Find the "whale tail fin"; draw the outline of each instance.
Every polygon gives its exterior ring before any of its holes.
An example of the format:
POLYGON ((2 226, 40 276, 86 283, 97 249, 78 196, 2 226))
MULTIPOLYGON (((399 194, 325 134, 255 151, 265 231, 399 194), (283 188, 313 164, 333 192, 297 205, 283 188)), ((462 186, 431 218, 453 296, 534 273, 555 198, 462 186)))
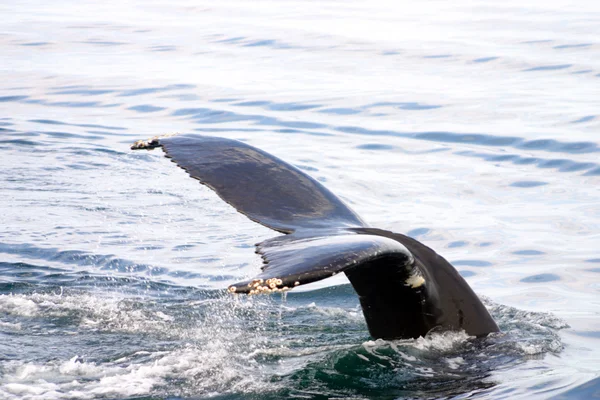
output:
POLYGON ((166 156, 196 179, 216 192, 222 199, 255 222, 288 235, 267 240, 257 245, 257 251, 264 260, 262 272, 252 279, 229 286, 229 292, 255 294, 286 290, 344 272, 357 292, 370 333, 375 338, 392 339, 418 337, 437 327, 448 329, 464 329, 468 334, 478 336, 497 331, 497 326, 481 302, 460 275, 446 260, 431 249, 416 240, 403 235, 368 227, 353 211, 320 183, 302 171, 267 153, 242 142, 223 138, 194 135, 174 135, 135 142, 133 150, 162 148, 166 156))

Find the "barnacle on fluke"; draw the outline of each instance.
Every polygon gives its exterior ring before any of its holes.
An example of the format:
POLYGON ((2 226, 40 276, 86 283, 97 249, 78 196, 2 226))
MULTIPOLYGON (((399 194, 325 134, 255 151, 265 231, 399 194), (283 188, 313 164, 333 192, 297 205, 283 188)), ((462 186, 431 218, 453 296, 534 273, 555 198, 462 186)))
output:
MULTIPOLYGON (((283 282, 281 279, 275 278, 269 278, 265 280, 261 279, 254 279, 246 286, 251 289, 245 292, 250 295, 269 293, 284 292, 290 289, 286 286, 282 286, 283 282)), ((237 287, 235 286, 230 286, 228 289, 229 292, 234 293, 238 292, 237 287)))
POLYGON ((166 133, 168 134, 158 135, 146 140, 137 140, 131 147, 132 150, 141 150, 139 149, 151 150, 161 146, 160 139, 162 139, 178 135, 180 133, 166 133))

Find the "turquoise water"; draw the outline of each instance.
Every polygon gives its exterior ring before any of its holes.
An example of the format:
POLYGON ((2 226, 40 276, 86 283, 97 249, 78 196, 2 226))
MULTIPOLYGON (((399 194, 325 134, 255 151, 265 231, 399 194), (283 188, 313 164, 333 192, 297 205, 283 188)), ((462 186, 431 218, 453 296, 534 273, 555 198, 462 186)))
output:
POLYGON ((576 9, 567 2, 423 2, 414 4, 377 1, 321 2, 24 2, 9 1, 0 4, 0 188, 0 399, 175 398, 378 398, 587 398, 600 390, 600 170, 598 133, 600 126, 600 7, 594 2, 580 2, 576 9), (237 298, 224 293, 227 285, 254 275, 262 264, 252 245, 276 234, 247 220, 156 152, 130 152, 132 141, 168 132, 194 132, 244 140, 300 167, 341 197, 372 226, 413 235, 449 259, 483 299, 503 331, 480 341, 459 332, 435 333, 419 340, 371 341, 352 287, 340 276, 282 296, 237 298))

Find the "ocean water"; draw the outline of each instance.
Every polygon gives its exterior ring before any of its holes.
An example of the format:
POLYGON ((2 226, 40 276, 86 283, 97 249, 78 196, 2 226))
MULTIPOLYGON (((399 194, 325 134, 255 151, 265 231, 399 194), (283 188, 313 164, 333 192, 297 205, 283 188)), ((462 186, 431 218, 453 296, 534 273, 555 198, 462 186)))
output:
POLYGON ((441 1, 186 1, 54 2, 4 0, 0 6, 0 399, 228 399, 329 398, 382 399, 435 398, 506 399, 589 398, 600 393, 600 8, 595 1, 441 1), (374 341, 370 338, 354 291, 341 276, 280 296, 233 297, 225 292, 227 285, 258 273, 261 263, 252 245, 277 234, 246 219, 163 157, 161 151, 131 152, 132 141, 170 132, 192 132, 244 140, 302 168, 342 198, 371 225, 415 236, 451 261, 488 306, 503 332, 478 340, 460 332, 435 333, 416 340, 374 341))

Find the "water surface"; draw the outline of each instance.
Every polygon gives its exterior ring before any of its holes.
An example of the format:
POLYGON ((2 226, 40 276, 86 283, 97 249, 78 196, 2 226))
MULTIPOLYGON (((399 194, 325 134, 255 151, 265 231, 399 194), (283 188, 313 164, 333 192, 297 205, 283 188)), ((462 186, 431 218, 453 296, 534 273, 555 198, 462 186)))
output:
POLYGON ((360 398, 586 398, 599 391, 600 350, 600 234, 600 101, 600 8, 589 0, 574 8, 567 2, 424 2, 407 5, 380 1, 360 2, 124 2, 112 4, 8 0, 0 6, 0 46, 2 50, 0 112, 0 398, 360 398), (369 337, 356 296, 342 276, 286 296, 236 298, 224 293, 228 284, 254 275, 261 267, 252 245, 275 234, 247 220, 156 152, 131 152, 132 141, 168 132, 193 132, 243 140, 287 160, 327 185, 373 226, 410 234, 432 247, 453 263, 487 305, 503 332, 479 341, 460 332, 434 333, 418 340, 374 341, 369 337))

